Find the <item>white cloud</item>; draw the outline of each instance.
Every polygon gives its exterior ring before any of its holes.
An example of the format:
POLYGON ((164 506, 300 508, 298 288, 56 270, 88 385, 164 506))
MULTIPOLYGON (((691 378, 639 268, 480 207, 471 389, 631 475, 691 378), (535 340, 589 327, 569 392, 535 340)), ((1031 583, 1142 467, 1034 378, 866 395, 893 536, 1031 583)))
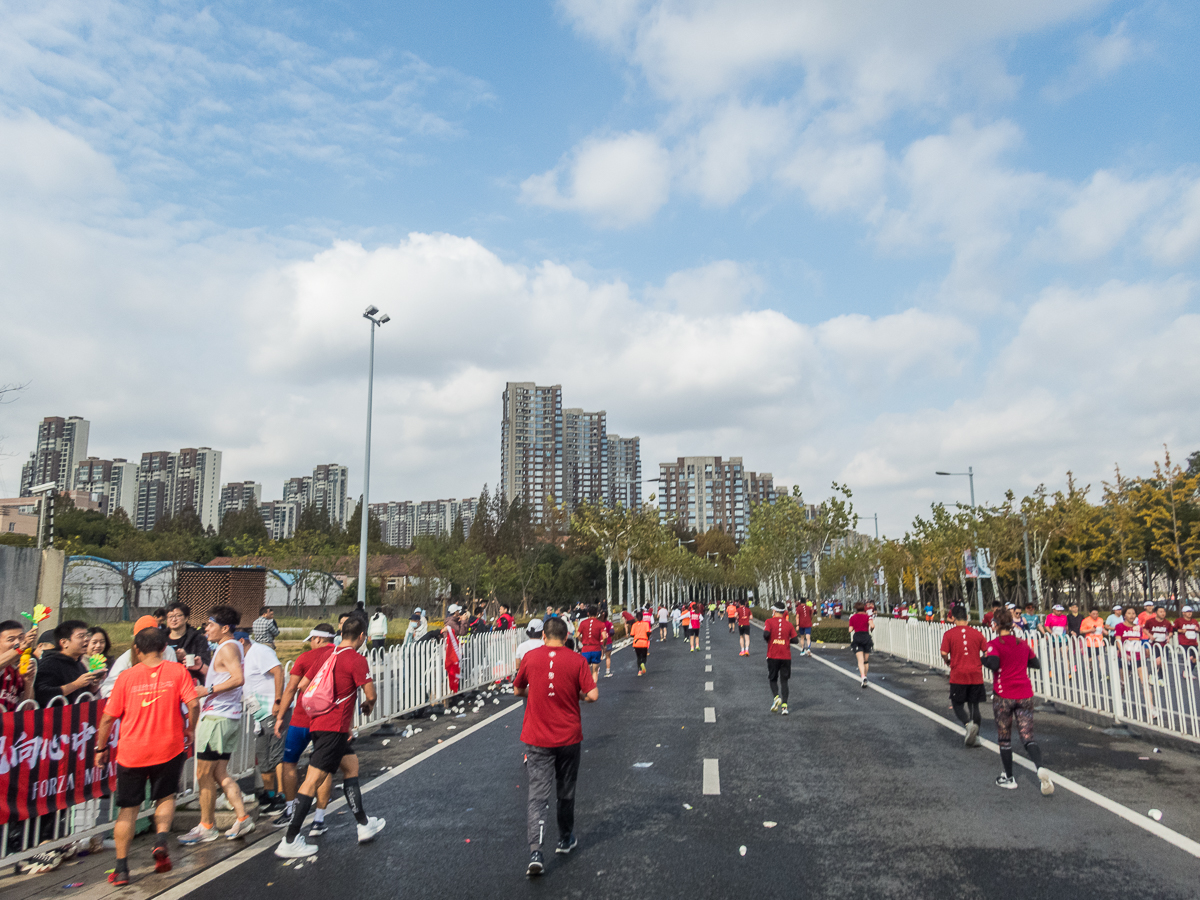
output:
POLYGON ((894 382, 906 375, 958 375, 962 367, 961 353, 975 343, 975 332, 971 327, 951 316, 936 315, 917 309, 910 309, 900 313, 873 318, 860 314, 842 315, 821 323, 817 328, 818 342, 835 360, 832 370, 843 372, 862 386, 888 379, 894 382))
POLYGON ((655 305, 687 316, 705 317, 740 311, 749 301, 762 293, 765 286, 761 278, 746 267, 732 260, 720 260, 698 268, 671 273, 661 287, 648 287, 645 292, 646 298, 655 305))
POLYGON ((1096 172, 1088 183, 1078 191, 1072 203, 1059 213, 1053 229, 1046 237, 1046 246, 1041 249, 1047 256, 1076 260, 1089 260, 1108 254, 1124 239, 1130 230, 1147 212, 1163 203, 1172 192, 1171 180, 1166 178, 1126 181, 1110 171, 1101 170, 1096 172))
POLYGON ((1078 60, 1064 74, 1061 78, 1048 84, 1042 93, 1051 102, 1062 102, 1102 82, 1132 61, 1147 54, 1150 48, 1145 42, 1137 40, 1131 35, 1127 19, 1123 19, 1114 25, 1108 33, 1102 36, 1094 33, 1085 34, 1079 40, 1078 60))
POLYGON ((610 138, 592 138, 582 143, 556 167, 543 174, 527 178, 522 185, 521 196, 526 203, 552 208, 576 210, 591 216, 604 226, 621 228, 646 221, 666 202, 672 177, 670 156, 655 136, 640 132, 631 132, 610 138), (569 185, 565 191, 559 185, 565 179, 569 185))
POLYGON ((885 199, 889 162, 886 149, 881 141, 841 144, 820 138, 806 138, 779 172, 781 181, 802 188, 813 208, 826 213, 852 211, 873 214, 885 199))
POLYGON ((738 199, 755 183, 771 171, 773 162, 790 143, 792 126, 790 113, 780 106, 770 107, 732 102, 712 115, 687 142, 682 152, 683 183, 709 204, 725 206, 738 199))

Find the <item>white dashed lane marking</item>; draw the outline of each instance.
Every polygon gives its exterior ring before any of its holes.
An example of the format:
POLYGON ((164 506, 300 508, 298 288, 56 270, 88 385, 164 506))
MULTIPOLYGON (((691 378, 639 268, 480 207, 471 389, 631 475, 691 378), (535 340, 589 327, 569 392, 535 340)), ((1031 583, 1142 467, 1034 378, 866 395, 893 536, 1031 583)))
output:
POLYGON ((717 759, 704 759, 703 766, 702 793, 705 795, 720 795, 720 790, 719 764, 717 759))
POLYGON ((705 666, 705 671, 708 672, 712 672, 712 665, 710 664, 705 666))
POLYGON ((716 723, 716 713, 714 707, 706 707, 704 710, 704 723, 716 723))
POLYGON ((705 691, 714 691, 714 682, 709 681, 705 683, 705 691))

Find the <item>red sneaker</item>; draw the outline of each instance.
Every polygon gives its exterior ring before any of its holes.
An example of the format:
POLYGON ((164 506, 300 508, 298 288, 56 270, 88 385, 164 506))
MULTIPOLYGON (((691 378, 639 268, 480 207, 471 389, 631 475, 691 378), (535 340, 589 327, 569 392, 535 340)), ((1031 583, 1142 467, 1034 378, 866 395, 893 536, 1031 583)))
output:
POLYGON ((173 867, 172 861, 169 856, 169 852, 167 846, 156 846, 153 851, 153 857, 155 861, 155 869, 156 873, 163 873, 171 871, 173 867))
POLYGON ((121 886, 128 885, 130 882, 130 877, 128 871, 114 871, 108 875, 108 881, 114 885, 121 886))

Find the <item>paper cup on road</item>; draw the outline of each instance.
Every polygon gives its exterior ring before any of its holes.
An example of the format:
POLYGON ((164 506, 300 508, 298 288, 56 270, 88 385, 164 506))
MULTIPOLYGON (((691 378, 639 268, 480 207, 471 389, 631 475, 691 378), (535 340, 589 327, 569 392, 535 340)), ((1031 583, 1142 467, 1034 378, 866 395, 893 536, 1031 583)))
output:
POLYGON ((185 666, 188 668, 194 668, 196 664, 197 657, 193 654, 185 654, 185 666))
POLYGON ((1163 815, 1161 811, 1157 809, 1150 809, 1148 812, 1149 817, 1150 817, 1156 821, 1161 821, 1163 815))

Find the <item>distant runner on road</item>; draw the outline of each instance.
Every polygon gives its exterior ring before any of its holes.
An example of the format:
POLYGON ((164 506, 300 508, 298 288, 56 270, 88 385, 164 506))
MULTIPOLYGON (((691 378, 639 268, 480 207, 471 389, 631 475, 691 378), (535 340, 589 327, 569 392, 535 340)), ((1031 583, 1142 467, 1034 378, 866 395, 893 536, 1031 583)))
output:
POLYGON ((579 651, 589 665, 593 679, 598 678, 602 654, 603 641, 605 636, 604 624, 597 616, 598 610, 596 606, 588 606, 587 611, 587 617, 578 624, 575 635, 578 642, 579 651))
POLYGON ((699 634, 702 623, 702 615, 700 607, 698 603, 693 603, 689 611, 689 627, 688 631, 690 647, 690 653, 699 649, 699 634))
POLYGON ((955 626, 944 633, 940 648, 941 656, 949 666, 950 699, 955 715, 966 728, 964 747, 978 746, 978 736, 981 724, 980 704, 987 700, 982 674, 982 661, 986 646, 986 642, 980 630, 968 626, 969 617, 965 607, 957 604, 952 611, 955 626))
POLYGON ((729 633, 733 634, 736 622, 737 606, 734 602, 730 601, 726 606, 726 614, 728 622, 729 633))
POLYGON ((683 615, 678 607, 673 607, 670 613, 670 621, 674 640, 679 637, 681 623, 683 615))
POLYGON ((1034 739, 1033 730, 1034 701, 1032 684, 1027 673, 1028 668, 1040 669, 1040 664, 1030 643, 1019 640, 1012 634, 1013 620, 1011 612, 1003 608, 996 611, 992 622, 999 635, 987 643, 984 663, 994 674, 993 687, 993 709, 1004 772, 995 780, 998 787, 1013 790, 1018 786, 1013 774, 1011 734, 1014 717, 1026 751, 1036 767, 1042 794, 1047 796, 1053 793, 1054 787, 1049 770, 1043 767, 1040 748, 1034 739))
POLYGON ((808 598, 800 598, 795 607, 796 619, 796 627, 799 638, 799 651, 801 656, 811 656, 811 638, 813 623, 813 608, 808 598))
POLYGON ((749 656, 750 652, 749 648, 750 638, 751 619, 752 615, 750 608, 744 600, 737 607, 736 612, 739 636, 739 656, 749 656))
POLYGON ((795 630, 787 617, 786 605, 781 601, 777 601, 772 608, 774 615, 766 621, 764 628, 764 638, 768 644, 767 659, 768 678, 773 696, 773 702, 770 711, 788 715, 788 683, 791 672, 791 644, 797 637, 795 630))
POLYGON ((861 679, 861 687, 866 689, 868 681, 869 655, 873 648, 873 639, 871 633, 874 628, 874 622, 865 610, 865 603, 859 601, 855 606, 856 612, 849 618, 849 628, 851 635, 851 649, 855 654, 861 679))
POLYGON ((659 643, 665 641, 667 634, 668 626, 670 622, 670 615, 665 605, 660 605, 658 609, 659 643))
POLYGON ((637 659, 638 673, 639 677, 646 673, 646 663, 650 641, 651 625, 645 621, 637 621, 631 628, 632 644, 637 659))

